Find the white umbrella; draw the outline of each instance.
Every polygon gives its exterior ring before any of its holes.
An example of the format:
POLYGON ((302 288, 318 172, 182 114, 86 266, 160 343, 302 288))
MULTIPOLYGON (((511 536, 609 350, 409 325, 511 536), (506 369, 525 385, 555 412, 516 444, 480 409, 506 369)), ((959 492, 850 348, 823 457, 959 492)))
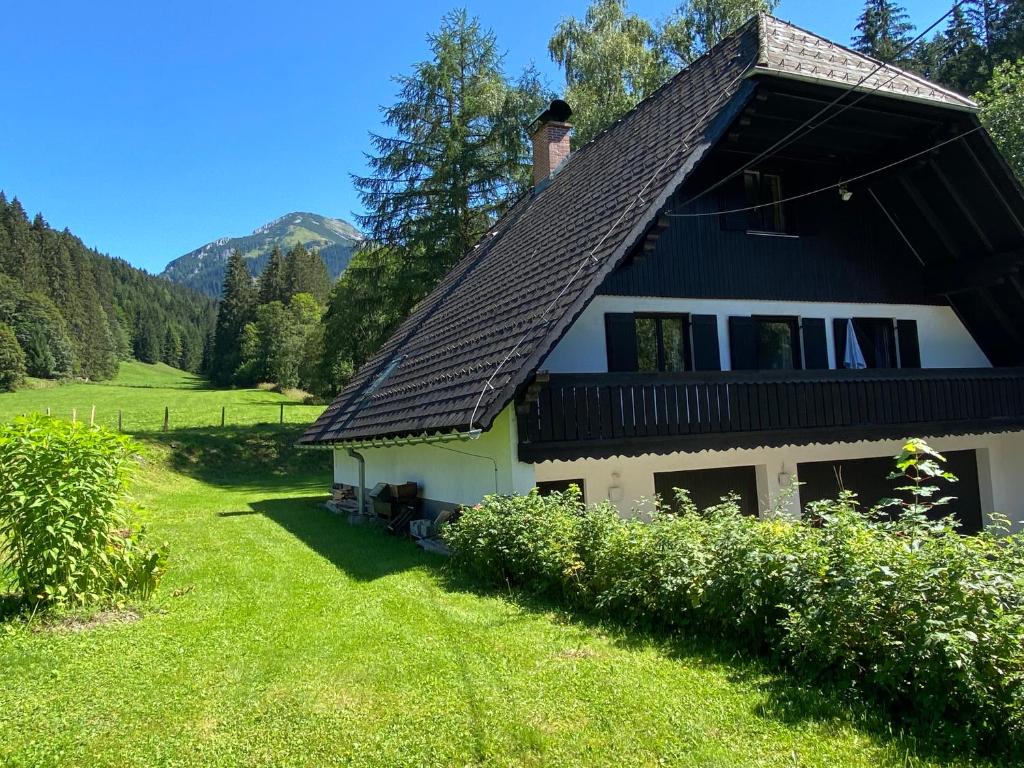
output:
POLYGON ((843 364, 846 369, 865 369, 867 365, 857 338, 852 321, 852 318, 847 322, 845 353, 843 364))

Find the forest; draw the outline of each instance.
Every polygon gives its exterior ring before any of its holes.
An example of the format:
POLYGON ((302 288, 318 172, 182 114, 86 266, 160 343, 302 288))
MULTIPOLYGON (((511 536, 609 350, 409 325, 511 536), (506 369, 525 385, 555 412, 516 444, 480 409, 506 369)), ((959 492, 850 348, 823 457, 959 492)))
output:
MULTIPOLYGON (((115 372, 118 359, 159 360, 206 375, 221 386, 272 382, 283 388, 299 387, 326 398, 338 392, 445 274, 529 186, 530 150, 528 125, 555 94, 573 105, 574 149, 586 143, 757 12, 774 12, 779 0, 686 0, 660 20, 632 14, 625 0, 594 0, 582 18, 565 17, 552 32, 547 52, 564 79, 552 89, 531 65, 520 72, 508 72, 497 36, 464 10, 446 13, 438 30, 427 36, 431 55, 395 78, 397 93, 393 104, 382 106, 383 128, 369 136, 368 174, 352 178, 363 207, 357 222, 368 237, 332 289, 320 256, 303 248, 275 252, 257 283, 239 253, 231 258, 217 312, 208 300, 90 250, 68 232, 55 232, 38 216, 30 223, 17 201, 0 201, 0 388, 22 376, 105 378, 115 372)), ((959 0, 942 16, 918 27, 894 0, 866 0, 851 36, 850 47, 886 62, 894 63, 976 99, 982 120, 1013 169, 1024 178, 1024 0, 959 0)))
POLYGON ((204 368, 204 352, 216 318, 216 302, 91 249, 68 231, 55 231, 39 213, 30 221, 19 201, 0 192, 0 389, 14 388, 26 375, 43 379, 109 379, 116 375, 120 360, 134 358, 146 362, 163 362, 192 372, 204 368))

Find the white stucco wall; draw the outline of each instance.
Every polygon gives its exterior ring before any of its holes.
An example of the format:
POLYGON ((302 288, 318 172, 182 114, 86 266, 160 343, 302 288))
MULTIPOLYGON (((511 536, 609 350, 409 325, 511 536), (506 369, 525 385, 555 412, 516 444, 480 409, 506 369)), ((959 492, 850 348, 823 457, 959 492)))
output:
MULTIPOLYGON (((405 445, 390 445, 382 447, 363 447, 358 449, 365 459, 366 485, 370 490, 379 482, 394 484, 413 481, 421 485, 421 495, 424 499, 449 504, 473 504, 492 493, 526 493, 534 486, 533 466, 518 461, 516 427, 513 409, 510 405, 497 418, 492 428, 476 439, 405 445)), ((358 462, 349 456, 345 450, 335 450, 334 455, 334 482, 355 485, 358 481, 358 462)))
MULTIPOLYGON (((762 511, 772 508, 780 493, 780 474, 797 479, 797 465, 802 462, 894 456, 899 452, 902 442, 894 440, 832 444, 700 452, 543 462, 535 465, 536 482, 582 478, 588 503, 611 498, 623 514, 630 514, 641 499, 652 499, 654 495, 654 473, 736 466, 755 466, 757 475, 759 500, 762 511)), ((994 511, 1007 515, 1019 528, 1024 528, 1024 431, 994 435, 977 435, 928 438, 928 442, 940 451, 977 449, 982 509, 984 516, 994 511)), ((798 497, 785 513, 796 514, 800 507, 798 497)))
POLYGON ((730 370, 728 316, 775 315, 825 318, 830 367, 836 368, 832 322, 834 318, 856 317, 917 320, 922 368, 953 368, 990 367, 989 361, 951 308, 942 306, 694 299, 611 296, 597 296, 541 365, 542 369, 559 373, 607 372, 607 356, 604 314, 611 312, 667 312, 717 315, 722 370, 730 370))

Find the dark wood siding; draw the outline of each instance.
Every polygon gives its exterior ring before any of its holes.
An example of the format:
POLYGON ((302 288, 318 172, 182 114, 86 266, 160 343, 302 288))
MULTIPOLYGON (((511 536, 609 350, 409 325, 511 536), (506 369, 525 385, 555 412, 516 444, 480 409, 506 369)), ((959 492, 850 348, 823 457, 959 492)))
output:
MULTIPOLYGON (((868 194, 862 190, 848 202, 842 202, 837 194, 819 194, 788 205, 787 220, 800 223, 795 237, 756 235, 746 233, 744 214, 695 218, 670 217, 669 227, 658 236, 653 251, 625 263, 607 278, 598 292, 611 295, 891 303, 945 303, 926 295, 923 270, 868 194)), ((676 194, 667 207, 677 212, 708 213, 747 205, 741 182, 727 185, 684 208, 685 201, 733 168, 736 159, 726 162, 711 157, 701 177, 676 194)), ((834 181, 834 177, 817 177, 804 167, 780 168, 786 196, 834 181)))

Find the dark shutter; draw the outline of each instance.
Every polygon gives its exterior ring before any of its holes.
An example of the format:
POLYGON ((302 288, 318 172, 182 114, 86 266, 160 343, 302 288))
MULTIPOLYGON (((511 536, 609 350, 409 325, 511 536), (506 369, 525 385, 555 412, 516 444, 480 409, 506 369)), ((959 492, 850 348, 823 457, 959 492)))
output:
POLYGON ((729 318, 731 365, 732 370, 753 370, 757 368, 757 346, 756 327, 752 317, 734 316, 729 318))
POLYGON ((721 370, 721 366, 717 320, 717 315, 690 315, 693 365, 694 370, 703 371, 716 371, 721 370))
POLYGON ((636 335, 634 315, 630 313, 605 313, 607 351, 608 355, 608 372, 631 372, 637 370, 636 335))
POLYGON ((809 369, 829 369, 827 346, 825 320, 821 318, 801 318, 802 344, 804 356, 804 368, 809 369))
POLYGON ((900 368, 921 368, 921 363, 917 323, 915 320, 897 320, 896 324, 897 338, 900 360, 900 368))
POLYGON ((833 325, 834 341, 836 360, 836 365, 837 369, 843 369, 846 350, 847 327, 850 320, 847 318, 833 318, 833 325))

